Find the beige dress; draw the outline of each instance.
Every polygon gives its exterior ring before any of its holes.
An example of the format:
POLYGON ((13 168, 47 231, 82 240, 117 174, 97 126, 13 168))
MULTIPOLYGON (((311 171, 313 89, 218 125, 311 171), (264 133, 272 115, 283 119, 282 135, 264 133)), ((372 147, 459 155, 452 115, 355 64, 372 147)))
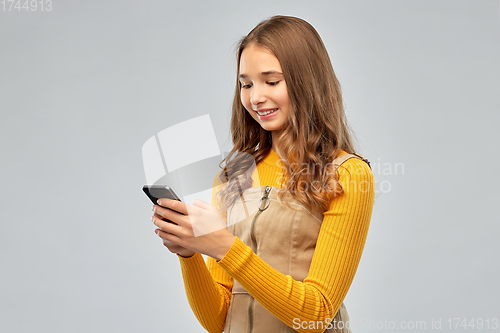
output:
MULTIPOLYGON (((276 187, 263 186, 248 189, 243 192, 243 196, 235 201, 234 205, 229 209, 227 219, 228 229, 253 250, 256 254, 272 267, 284 274, 289 275, 296 281, 302 281, 307 277, 323 218, 323 211, 318 210, 310 211, 287 192, 282 200, 291 204, 292 209, 278 201, 277 195, 280 189, 276 187)), ((226 320, 224 332, 229 333, 265 333, 296 332, 293 328, 286 325, 265 308, 256 300, 235 280, 232 292, 231 301, 226 320)), ((345 307, 343 303, 331 322, 316 323, 326 328, 325 332, 350 333, 349 324, 345 325, 350 320, 345 307)), ((345 154, 338 157, 333 163, 340 165, 349 158, 358 156, 350 154, 345 154)))

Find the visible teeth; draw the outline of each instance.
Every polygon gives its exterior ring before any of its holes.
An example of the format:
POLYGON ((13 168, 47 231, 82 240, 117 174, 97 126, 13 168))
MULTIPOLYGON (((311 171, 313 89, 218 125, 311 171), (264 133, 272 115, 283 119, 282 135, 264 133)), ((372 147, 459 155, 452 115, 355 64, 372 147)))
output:
POLYGON ((275 112, 277 109, 272 109, 274 110, 270 110, 263 112, 259 112, 257 111, 258 114, 262 116, 275 112))

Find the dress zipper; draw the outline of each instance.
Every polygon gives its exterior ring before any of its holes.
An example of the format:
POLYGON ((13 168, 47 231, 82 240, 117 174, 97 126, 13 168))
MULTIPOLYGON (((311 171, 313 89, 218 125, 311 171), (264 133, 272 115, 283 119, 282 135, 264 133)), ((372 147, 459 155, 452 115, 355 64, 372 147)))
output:
MULTIPOLYGON (((266 185, 263 197, 259 200, 259 209, 256 213, 252 221, 251 227, 251 231, 250 235, 252 240, 252 249, 255 254, 257 251, 257 245, 254 233, 256 221, 260 214, 269 207, 270 202, 269 198, 269 194, 272 188, 266 185)), ((253 314, 252 307, 253 309, 254 298, 250 295, 251 300, 249 308, 249 333, 252 333, 253 327, 253 314)))

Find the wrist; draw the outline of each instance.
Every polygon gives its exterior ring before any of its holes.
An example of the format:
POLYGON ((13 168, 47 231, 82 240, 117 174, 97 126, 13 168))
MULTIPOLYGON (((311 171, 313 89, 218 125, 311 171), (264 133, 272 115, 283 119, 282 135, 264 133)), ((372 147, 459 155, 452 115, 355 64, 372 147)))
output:
POLYGON ((185 252, 177 252, 176 254, 181 257, 184 258, 189 258, 195 255, 198 252, 192 251, 187 251, 185 252))
POLYGON ((226 242, 225 240, 219 247, 218 251, 213 258, 218 262, 219 261, 224 257, 231 248, 236 238, 235 236, 231 234, 231 235, 226 238, 226 242))

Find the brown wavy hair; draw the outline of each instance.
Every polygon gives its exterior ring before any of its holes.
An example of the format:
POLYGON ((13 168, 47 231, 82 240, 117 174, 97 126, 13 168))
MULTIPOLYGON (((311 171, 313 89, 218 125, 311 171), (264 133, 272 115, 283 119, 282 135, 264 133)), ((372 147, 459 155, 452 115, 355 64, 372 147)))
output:
MULTIPOLYGON (((332 162, 342 149, 348 153, 355 153, 351 131, 346 120, 340 86, 333 69, 326 49, 317 31, 308 23, 300 18, 285 16, 274 16, 257 25, 249 34, 240 40, 237 50, 237 67, 236 86, 232 109, 231 129, 233 148, 223 162, 223 169, 219 176, 221 186, 217 194, 218 206, 224 210, 230 207, 243 190, 252 187, 251 173, 248 169, 255 160, 256 165, 263 160, 272 149, 271 133, 263 129, 251 116, 241 103, 241 84, 238 79, 241 55, 243 50, 250 45, 254 45, 266 48, 279 60, 288 91, 291 107, 288 126, 282 130, 279 136, 279 152, 283 158, 281 162, 285 171, 283 189, 290 192, 295 198, 310 208, 320 207, 327 211, 331 197, 342 192, 342 187, 338 181, 338 170, 332 170, 332 162)), ((284 191, 280 191, 279 199, 283 199, 284 191)))

